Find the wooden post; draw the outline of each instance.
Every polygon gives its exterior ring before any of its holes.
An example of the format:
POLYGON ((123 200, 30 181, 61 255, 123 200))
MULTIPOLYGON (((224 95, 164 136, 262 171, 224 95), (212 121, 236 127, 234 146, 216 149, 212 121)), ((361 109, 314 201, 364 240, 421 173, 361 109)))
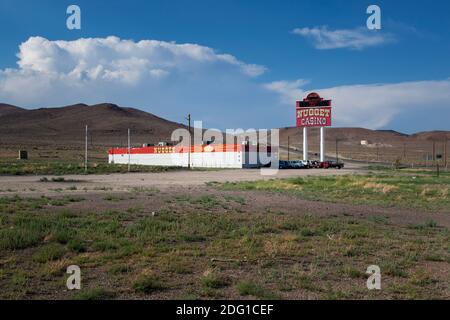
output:
POLYGON ((87 173, 88 169, 88 125, 86 125, 85 128, 85 173, 87 173))
POLYGON ((288 136, 288 161, 290 161, 290 136, 288 136))
POLYGON ((192 168, 191 167, 191 162, 190 164, 191 158, 191 114, 189 114, 188 117, 188 124, 189 138, 189 142, 188 159, 188 169, 192 168))
POLYGON ((131 146, 130 133, 130 129, 128 129, 128 172, 132 171, 131 170, 131 146))
POLYGON ((403 158, 405 162, 406 160, 406 143, 404 143, 403 146, 403 158))
POLYGON ((448 162, 447 158, 448 154, 447 156, 447 142, 448 144, 447 138, 445 138, 444 143, 444 166, 446 170, 447 168, 447 162, 448 164, 447 160, 448 162))
POLYGON ((436 163, 436 143, 437 142, 433 141, 432 150, 432 158, 434 163, 436 163))
POLYGON ((336 153, 336 160, 337 164, 339 162, 338 149, 338 144, 339 140, 340 139, 336 138, 336 145, 335 149, 336 153))

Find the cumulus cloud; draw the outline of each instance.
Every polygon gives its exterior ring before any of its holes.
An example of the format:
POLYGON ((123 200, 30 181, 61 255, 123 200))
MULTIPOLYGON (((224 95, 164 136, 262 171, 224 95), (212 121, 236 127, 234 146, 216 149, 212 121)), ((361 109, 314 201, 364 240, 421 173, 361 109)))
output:
POLYGON ((133 41, 112 36, 104 38, 83 38, 71 41, 54 41, 41 37, 31 37, 20 45, 17 63, 18 67, 0 70, 0 101, 29 107, 65 105, 78 102, 95 103, 108 101, 124 105, 139 107, 160 115, 173 118, 186 110, 202 112, 205 117, 212 117, 212 107, 217 106, 224 113, 231 112, 221 106, 225 100, 233 104, 240 104, 235 89, 254 91, 255 85, 252 79, 261 75, 267 70, 264 66, 246 63, 231 54, 217 52, 213 48, 191 43, 180 44, 172 42, 151 40, 133 41), (222 97, 228 98, 221 101, 217 101, 222 97))
POLYGON ((369 30, 363 27, 352 29, 347 29, 329 30, 327 26, 321 26, 310 28, 306 27, 302 28, 297 28, 292 31, 292 33, 308 39, 313 43, 314 47, 321 50, 346 48, 360 50, 369 47, 377 46, 394 41, 394 37, 390 34, 384 33, 381 31, 369 30))
POLYGON ((283 104, 292 105, 294 101, 299 100, 306 96, 308 92, 315 91, 324 97, 333 100, 334 112, 334 124, 338 126, 361 127, 376 129, 384 128, 390 125, 399 118, 411 120, 413 125, 420 128, 422 123, 430 129, 430 121, 438 120, 448 128, 447 120, 450 116, 450 79, 438 81, 428 81, 406 82, 391 84, 352 85, 321 89, 315 89, 307 92, 303 87, 305 80, 285 81, 274 82, 264 85, 267 90, 278 93, 283 104))
POLYGON ((186 70, 193 67, 197 64, 225 63, 240 68, 242 72, 250 76, 258 76, 265 72, 265 67, 256 65, 247 64, 228 54, 218 54, 211 48, 195 44, 177 44, 173 42, 168 42, 152 40, 144 40, 137 42, 130 40, 123 40, 117 37, 112 36, 105 38, 84 38, 72 41, 53 41, 40 37, 32 37, 20 45, 19 59, 18 64, 21 70, 68 76, 80 80, 93 80, 102 79, 106 80, 117 79, 131 84, 137 81, 139 76, 149 75, 157 77, 167 74, 172 70, 186 70))

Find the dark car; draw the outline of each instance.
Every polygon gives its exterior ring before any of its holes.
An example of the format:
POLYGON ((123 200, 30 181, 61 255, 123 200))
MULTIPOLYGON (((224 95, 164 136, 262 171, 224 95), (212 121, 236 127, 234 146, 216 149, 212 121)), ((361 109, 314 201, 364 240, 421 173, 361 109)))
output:
POLYGON ((297 169, 304 169, 305 167, 305 166, 302 161, 298 160, 296 161, 290 161, 291 163, 292 168, 297 169))
POLYGON ((331 161, 324 161, 319 163, 319 167, 324 169, 333 168, 342 169, 344 167, 344 163, 343 162, 331 161))
POLYGON ((280 160, 279 163, 279 169, 290 169, 290 165, 289 161, 280 160))
POLYGON ((311 163, 311 168, 320 168, 320 162, 318 161, 312 160, 311 163))
POLYGON ((330 166, 330 161, 323 161, 325 162, 320 162, 319 167, 319 168, 328 169, 330 166))
POLYGON ((329 168, 335 168, 340 169, 344 168, 344 163, 339 161, 329 161, 330 165, 329 163, 329 168))

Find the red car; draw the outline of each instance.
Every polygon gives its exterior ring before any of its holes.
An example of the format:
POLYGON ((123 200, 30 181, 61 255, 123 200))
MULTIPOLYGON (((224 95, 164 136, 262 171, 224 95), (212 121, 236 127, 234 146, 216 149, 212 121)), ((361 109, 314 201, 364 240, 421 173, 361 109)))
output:
POLYGON ((343 162, 333 161, 325 161, 320 163, 320 168, 328 169, 329 168, 335 168, 340 169, 344 168, 344 164, 343 162))

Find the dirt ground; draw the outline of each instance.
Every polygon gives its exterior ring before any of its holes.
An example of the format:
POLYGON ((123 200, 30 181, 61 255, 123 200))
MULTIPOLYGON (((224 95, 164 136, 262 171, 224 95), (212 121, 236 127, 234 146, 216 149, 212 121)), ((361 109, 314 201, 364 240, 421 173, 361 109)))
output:
POLYGON ((103 188, 107 188, 111 191, 128 191, 133 188, 146 187, 171 188, 175 186, 186 187, 199 186, 209 182, 225 182, 252 181, 264 179, 274 179, 305 176, 322 176, 341 175, 362 172, 363 165, 353 164, 342 170, 334 169, 324 170, 320 169, 298 170, 280 170, 275 174, 271 174, 271 172, 254 169, 243 170, 239 169, 233 169, 198 171, 179 171, 159 173, 140 173, 120 174, 98 175, 64 175, 65 183, 57 182, 52 181, 53 176, 0 176, 0 195, 10 195, 16 192, 29 195, 48 195, 61 194, 61 185, 68 187, 75 184, 78 190, 64 190, 64 194, 89 193, 95 193, 103 188), (45 183, 40 181, 46 177, 49 181, 45 183))
POLYGON ((273 176, 262 176, 259 170, 235 170, 72 176, 56 179, 38 176, 0 177, 0 198, 38 199, 46 196, 45 204, 29 208, 26 200, 14 201, 2 218, 5 225, 19 211, 27 217, 49 219, 44 228, 51 230, 53 224, 67 225, 84 244, 83 250, 70 248, 70 243, 59 240, 50 232, 41 243, 21 249, 0 251, 0 297, 10 299, 106 299, 113 298, 136 299, 332 299, 429 298, 450 299, 449 283, 450 269, 446 228, 450 228, 450 214, 444 210, 440 212, 404 208, 304 200, 291 194, 260 191, 223 190, 214 182, 245 181, 315 175, 337 175, 366 173, 361 167, 353 166, 343 170, 284 170, 273 176), (67 264, 77 264, 82 268, 84 288, 80 294, 65 289, 65 269, 67 264), (366 290, 365 268, 372 263, 381 263, 383 272, 383 290, 376 292, 366 290), (55 246, 64 249, 60 255, 49 256, 46 250, 55 246), (424 227, 431 217, 437 226, 424 227))

